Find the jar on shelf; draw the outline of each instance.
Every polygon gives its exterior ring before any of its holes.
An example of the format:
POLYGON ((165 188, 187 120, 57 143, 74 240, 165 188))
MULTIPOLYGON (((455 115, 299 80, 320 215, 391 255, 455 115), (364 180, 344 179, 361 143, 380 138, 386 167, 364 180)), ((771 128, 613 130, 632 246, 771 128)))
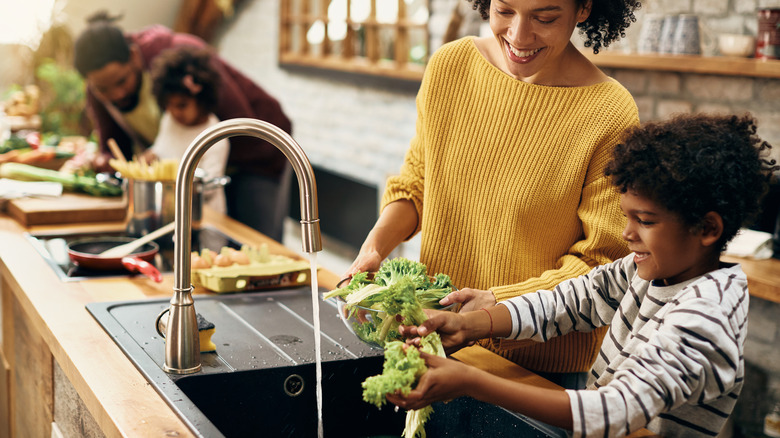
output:
POLYGON ((780 59, 780 29, 777 28, 780 23, 780 8, 768 8, 766 9, 759 9, 758 14, 758 29, 756 41, 756 46, 755 57, 759 59, 780 59))

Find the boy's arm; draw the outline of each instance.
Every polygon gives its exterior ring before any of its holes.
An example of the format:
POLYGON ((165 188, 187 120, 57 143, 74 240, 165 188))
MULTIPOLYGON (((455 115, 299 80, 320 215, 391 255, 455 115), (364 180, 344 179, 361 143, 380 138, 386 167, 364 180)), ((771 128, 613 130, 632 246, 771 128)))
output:
POLYGON ((562 282, 551 291, 543 290, 513 298, 499 303, 508 309, 511 320, 511 331, 502 337, 510 339, 531 339, 535 341, 543 342, 553 337, 562 335, 575 331, 588 332, 594 328, 609 325, 622 299, 630 285, 630 281, 636 268, 631 257, 625 257, 609 264, 598 266, 585 275, 562 282))
POLYGON ((572 429, 572 414, 569 396, 562 390, 548 389, 509 380, 494 375, 487 372, 451 359, 447 359, 421 352, 421 356, 426 360, 428 370, 421 378, 417 386, 405 397, 394 394, 386 395, 389 401, 405 409, 419 409, 434 402, 450 400, 462 396, 469 396, 488 403, 498 405, 510 410, 545 422, 561 428, 572 429))

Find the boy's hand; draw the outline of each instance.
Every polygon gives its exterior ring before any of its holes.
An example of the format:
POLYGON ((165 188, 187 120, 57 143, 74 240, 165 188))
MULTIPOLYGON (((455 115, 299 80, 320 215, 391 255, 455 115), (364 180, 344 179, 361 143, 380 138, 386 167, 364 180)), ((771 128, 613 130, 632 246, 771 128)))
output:
MULTIPOLYGON (((473 345, 474 341, 468 338, 463 315, 448 311, 441 311, 426 309, 425 312, 430 318, 418 326, 408 326, 400 325, 399 332, 403 337, 410 338, 418 338, 425 336, 434 331, 438 333, 440 337, 446 353, 449 354, 458 350, 466 346, 473 345)), ((419 344, 419 338, 413 343, 419 344)))
POLYGON ((453 303, 460 303, 462 304, 459 312, 465 312, 496 306, 496 299, 492 292, 488 290, 482 290, 467 288, 452 292, 440 300, 439 304, 443 306, 447 306, 453 303))
POLYGON ((403 409, 419 409, 438 401, 448 401, 466 394, 464 390, 468 385, 467 376, 476 369, 460 362, 425 353, 421 351, 420 355, 425 360, 428 370, 421 377, 416 387, 405 397, 401 394, 387 394, 387 400, 403 409))

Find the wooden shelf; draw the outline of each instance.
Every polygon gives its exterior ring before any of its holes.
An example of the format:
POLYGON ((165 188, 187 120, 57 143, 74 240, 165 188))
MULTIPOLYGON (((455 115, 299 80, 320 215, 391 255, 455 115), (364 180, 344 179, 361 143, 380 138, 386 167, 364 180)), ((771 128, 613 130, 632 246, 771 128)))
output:
POLYGON ((665 71, 684 73, 707 74, 769 78, 780 78, 780 60, 762 60, 751 58, 746 58, 715 56, 669 55, 655 54, 642 55, 638 54, 626 54, 611 52, 602 52, 596 55, 587 50, 582 52, 595 64, 600 67, 644 70, 665 71))
POLYGON ((780 303, 780 259, 774 259, 774 258, 758 260, 732 256, 724 256, 720 259, 725 262, 736 263, 740 264, 748 279, 749 292, 752 297, 757 297, 769 301, 780 303))

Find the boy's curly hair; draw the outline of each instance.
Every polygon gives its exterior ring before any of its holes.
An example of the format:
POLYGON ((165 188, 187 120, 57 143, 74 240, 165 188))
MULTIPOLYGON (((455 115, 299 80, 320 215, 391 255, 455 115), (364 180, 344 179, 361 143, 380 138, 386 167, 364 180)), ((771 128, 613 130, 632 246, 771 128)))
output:
POLYGON ((649 123, 629 130, 623 141, 614 148, 612 160, 606 166, 605 173, 622 194, 630 190, 652 200, 680 217, 693 231, 697 228, 706 214, 711 211, 718 213, 723 219, 723 234, 717 243, 720 250, 735 236, 740 227, 748 225, 761 210, 760 202, 767 189, 772 172, 780 168, 775 161, 761 158, 772 147, 756 135, 756 122, 750 114, 721 116, 698 114, 676 116, 667 121, 649 123))
MULTIPOLYGON (((637 21, 633 11, 641 7, 641 2, 634 0, 592 0, 591 14, 584 22, 577 24, 581 34, 585 36, 584 46, 591 48, 596 55, 602 47, 607 47, 613 42, 626 36, 625 30, 632 23, 637 21)), ((466 0, 473 3, 472 7, 480 13, 483 19, 488 20, 491 0, 466 0)), ((580 6, 584 6, 588 0, 573 0, 580 6)))
POLYGON ((209 112, 213 112, 218 102, 218 89, 220 82, 219 76, 212 63, 212 53, 209 49, 190 46, 182 46, 174 48, 167 49, 155 58, 151 67, 152 91, 160 107, 165 109, 169 97, 174 94, 178 94, 193 97, 209 112), (185 79, 188 75, 190 79, 185 79))

